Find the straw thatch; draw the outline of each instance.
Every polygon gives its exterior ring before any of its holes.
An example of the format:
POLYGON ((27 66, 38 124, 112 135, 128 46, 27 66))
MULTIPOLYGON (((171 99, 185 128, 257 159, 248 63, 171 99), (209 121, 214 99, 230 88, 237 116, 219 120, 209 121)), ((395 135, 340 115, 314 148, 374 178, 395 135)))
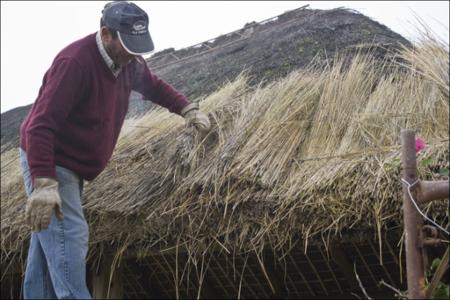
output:
MULTIPOLYGON (((162 109, 152 111, 139 120, 127 120, 112 159, 107 168, 96 180, 85 185, 84 206, 91 231, 90 259, 98 258, 106 245, 116 250, 119 258, 128 248, 138 250, 138 254, 160 250, 183 249, 189 253, 189 261, 196 266, 199 258, 213 246, 227 253, 251 251, 259 253, 265 248, 287 251, 299 241, 303 241, 306 249, 309 240, 321 238, 326 244, 344 232, 372 230, 378 233, 401 220, 401 198, 399 133, 401 128, 417 128, 419 136, 427 142, 427 148, 419 154, 420 177, 431 179, 446 178, 435 172, 437 168, 448 165, 449 102, 448 45, 429 38, 426 45, 403 51, 403 65, 388 59, 381 64, 368 55, 356 55, 348 65, 345 59, 336 57, 333 64, 320 69, 314 66, 294 72, 285 78, 261 87, 249 87, 245 73, 200 101, 201 109, 209 114, 212 124, 212 131, 204 136, 185 126, 183 119, 162 109)), ((24 193, 17 158, 17 149, 2 154, 1 227, 2 266, 7 266, 25 247, 30 231, 23 225, 24 193)), ((426 213, 448 224, 448 211, 444 202, 427 205, 426 213)))

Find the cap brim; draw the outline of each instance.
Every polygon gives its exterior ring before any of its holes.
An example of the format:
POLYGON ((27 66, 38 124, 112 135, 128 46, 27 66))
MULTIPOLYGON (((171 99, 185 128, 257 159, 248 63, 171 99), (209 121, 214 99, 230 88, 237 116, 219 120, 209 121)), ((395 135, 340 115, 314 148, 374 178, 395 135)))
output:
POLYGON ((149 33, 141 35, 130 35, 118 32, 118 36, 121 43, 125 50, 131 54, 136 55, 142 55, 150 53, 154 50, 154 45, 149 33))

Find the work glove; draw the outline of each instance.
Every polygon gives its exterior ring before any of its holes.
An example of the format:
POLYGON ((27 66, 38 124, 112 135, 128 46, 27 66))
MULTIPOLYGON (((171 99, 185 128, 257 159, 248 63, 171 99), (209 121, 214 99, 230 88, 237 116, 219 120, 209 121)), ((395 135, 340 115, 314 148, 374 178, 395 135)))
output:
POLYGON ((198 103, 191 103, 182 109, 181 114, 185 119, 188 125, 189 126, 194 125, 199 132, 205 133, 209 131, 210 129, 210 122, 208 116, 204 113, 200 111, 199 112, 199 107, 198 103))
POLYGON ((39 231, 47 229, 50 222, 53 211, 54 209, 56 216, 59 220, 63 220, 63 216, 61 199, 58 190, 58 182, 51 178, 39 177, 41 178, 35 178, 33 191, 29 197, 26 206, 26 221, 33 231, 39 231))

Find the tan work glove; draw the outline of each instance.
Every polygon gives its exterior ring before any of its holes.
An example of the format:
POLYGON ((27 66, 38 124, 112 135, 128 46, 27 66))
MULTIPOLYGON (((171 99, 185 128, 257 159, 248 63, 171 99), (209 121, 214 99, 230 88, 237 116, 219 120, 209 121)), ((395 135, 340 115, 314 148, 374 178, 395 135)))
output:
POLYGON ((33 231, 39 231, 47 229, 50 222, 53 210, 54 208, 56 216, 59 220, 63 219, 62 205, 60 196, 58 190, 58 182, 51 178, 42 178, 35 178, 33 191, 29 197, 26 206, 26 221, 33 231))
POLYGON ((195 126, 197 130, 204 133, 208 132, 210 129, 210 122, 208 116, 204 113, 200 111, 199 112, 199 107, 198 103, 191 103, 182 109, 181 114, 186 120, 188 126, 193 125, 195 126))

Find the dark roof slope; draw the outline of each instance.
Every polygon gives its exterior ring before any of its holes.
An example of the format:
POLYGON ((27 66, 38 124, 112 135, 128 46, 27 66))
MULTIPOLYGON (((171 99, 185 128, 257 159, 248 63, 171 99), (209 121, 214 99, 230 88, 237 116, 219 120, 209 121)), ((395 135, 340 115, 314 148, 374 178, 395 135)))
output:
POLYGON ((242 29, 190 47, 176 51, 168 49, 156 54, 147 61, 152 70, 183 92, 192 99, 210 93, 226 82, 231 81, 244 69, 250 69, 250 74, 254 83, 264 80, 269 81, 286 75, 296 69, 305 67, 315 58, 323 61, 332 59, 336 53, 346 51, 352 53, 361 45, 379 45, 380 56, 384 56, 385 50, 400 45, 411 45, 408 41, 385 26, 355 11, 340 8, 331 10, 316 10, 299 8, 263 22, 246 24, 242 29))

